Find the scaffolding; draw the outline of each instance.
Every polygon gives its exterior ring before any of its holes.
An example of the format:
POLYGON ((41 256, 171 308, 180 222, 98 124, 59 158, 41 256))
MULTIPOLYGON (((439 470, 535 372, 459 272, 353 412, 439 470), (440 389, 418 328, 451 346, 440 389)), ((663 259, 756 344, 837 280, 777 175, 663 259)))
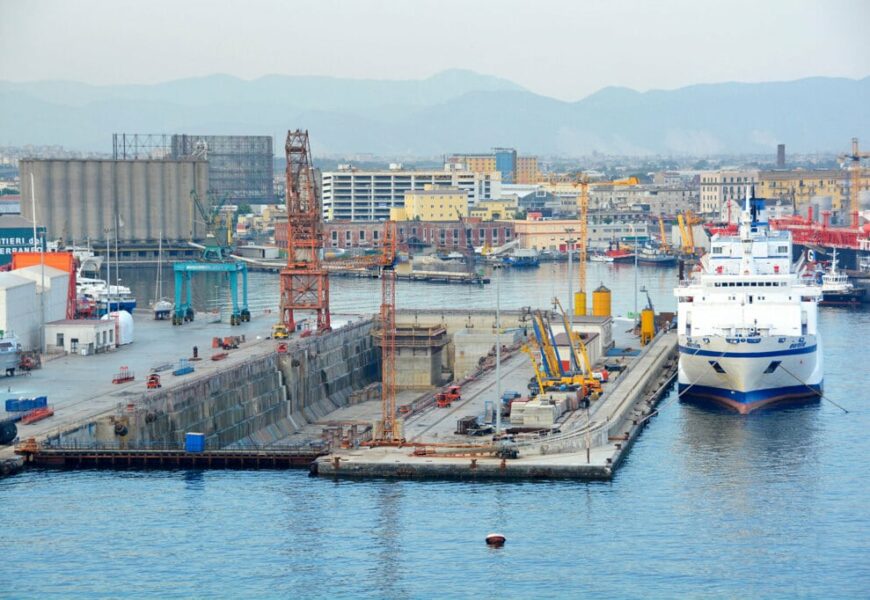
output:
POLYGON ((275 203, 273 176, 273 141, 271 136, 236 136, 169 134, 139 134, 117 133, 113 135, 113 156, 115 160, 134 160, 149 159, 154 160, 194 158, 207 160, 209 164, 209 191, 231 204, 250 203, 275 203))

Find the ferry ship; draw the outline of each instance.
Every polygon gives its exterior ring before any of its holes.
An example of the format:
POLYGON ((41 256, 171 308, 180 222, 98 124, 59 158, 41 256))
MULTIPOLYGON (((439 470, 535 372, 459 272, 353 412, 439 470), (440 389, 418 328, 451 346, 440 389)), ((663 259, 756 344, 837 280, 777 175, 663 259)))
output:
POLYGON ((822 341, 817 329, 817 309, 822 289, 812 282, 803 282, 791 261, 792 241, 789 231, 771 231, 767 226, 763 200, 753 198, 748 191, 737 234, 721 233, 711 239, 711 253, 701 259, 700 270, 674 290, 678 303, 679 369, 678 380, 681 399, 710 399, 744 414, 773 403, 788 400, 820 398, 823 382, 822 341))

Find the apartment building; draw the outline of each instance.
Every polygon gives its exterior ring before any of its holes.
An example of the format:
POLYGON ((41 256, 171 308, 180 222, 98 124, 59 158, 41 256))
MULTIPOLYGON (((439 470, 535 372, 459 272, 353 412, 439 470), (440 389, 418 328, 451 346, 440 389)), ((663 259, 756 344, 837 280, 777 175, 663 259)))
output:
POLYGON ((462 189, 466 194, 469 207, 474 206, 480 201, 501 197, 501 178, 498 172, 474 172, 466 170, 418 171, 404 170, 398 167, 380 171, 363 171, 348 168, 322 173, 322 196, 324 220, 384 220, 390 218, 390 209, 404 207, 406 192, 424 190, 426 186, 462 189))
POLYGON ((759 172, 755 170, 720 170, 704 172, 700 174, 700 213, 713 218, 720 218, 724 208, 733 203, 742 200, 745 196, 747 186, 758 183, 759 172))
POLYGON ((395 221, 420 220, 425 221, 449 221, 468 216, 468 193, 460 188, 448 187, 441 188, 428 184, 421 190, 413 190, 405 192, 404 201, 404 207, 396 207, 391 209, 391 219, 395 221))

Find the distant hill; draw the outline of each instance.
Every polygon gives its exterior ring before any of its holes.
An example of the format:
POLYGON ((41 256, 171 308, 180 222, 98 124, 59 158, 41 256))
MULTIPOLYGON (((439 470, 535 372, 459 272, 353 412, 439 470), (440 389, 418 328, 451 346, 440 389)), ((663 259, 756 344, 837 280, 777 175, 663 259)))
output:
POLYGON ((54 144, 85 151, 110 152, 112 132, 246 134, 274 135, 278 153, 287 128, 309 128, 315 155, 370 153, 381 155, 430 156, 451 152, 485 151, 494 146, 512 146, 531 154, 575 156, 595 151, 613 154, 708 154, 774 151, 776 143, 785 143, 791 152, 846 150, 852 136, 870 138, 870 77, 859 80, 817 77, 788 82, 695 85, 674 90, 639 92, 624 88, 606 88, 573 104, 535 94, 509 81, 462 70, 450 70, 423 80, 387 81, 308 77, 270 76, 248 81, 220 74, 150 85, 96 86, 73 82, 52 81, 25 83, 0 82, 0 145, 54 144))

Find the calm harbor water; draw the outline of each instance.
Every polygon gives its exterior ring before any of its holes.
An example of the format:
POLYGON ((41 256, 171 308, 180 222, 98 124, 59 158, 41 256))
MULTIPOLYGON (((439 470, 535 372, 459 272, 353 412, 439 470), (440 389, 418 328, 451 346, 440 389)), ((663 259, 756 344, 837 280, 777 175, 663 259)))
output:
MULTIPOLYGON (((597 596, 605 598, 746 597, 866 597, 870 588, 870 461, 870 398, 868 384, 870 312, 823 308, 820 317, 826 360, 826 395, 850 409, 848 415, 826 402, 741 416, 677 402, 673 394, 639 440, 613 482, 462 483, 432 482, 340 482, 308 478, 306 472, 29 472, 0 481, 0 544, 8 550, 0 566, 0 597, 274 597, 433 598, 466 597, 520 598, 597 596), (502 531, 509 540, 503 549, 487 549, 482 539, 490 531, 502 531)), ((501 287, 502 307, 544 306, 555 293, 566 298, 565 265, 544 265, 536 271, 504 271, 501 287)), ((399 283, 399 306, 492 307, 496 288, 399 283)), ((634 310, 634 273, 631 266, 589 265, 590 288, 602 281, 614 290, 614 313, 634 310)), ((379 301, 379 282, 336 278, 331 286, 336 311, 375 310, 379 301)), ((673 310, 674 271, 642 267, 638 282, 648 287, 657 310, 673 310)), ((251 292, 265 304, 277 295, 274 275, 254 274, 251 292)))

